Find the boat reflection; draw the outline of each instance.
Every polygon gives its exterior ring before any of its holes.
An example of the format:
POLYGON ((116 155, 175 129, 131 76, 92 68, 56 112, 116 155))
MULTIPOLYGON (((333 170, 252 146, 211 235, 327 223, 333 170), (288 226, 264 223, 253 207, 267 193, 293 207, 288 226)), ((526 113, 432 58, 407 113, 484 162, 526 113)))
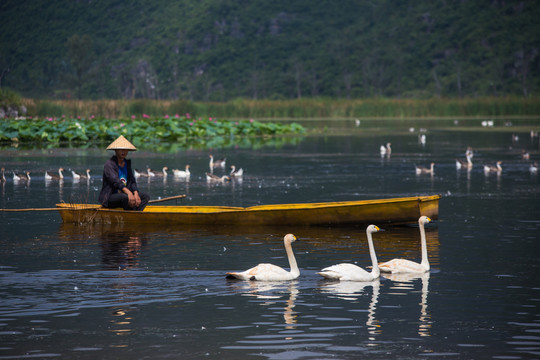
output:
POLYGON ((285 305, 283 308, 283 318, 286 325, 285 329, 295 329, 297 322, 297 312, 294 310, 295 306, 295 301, 299 292, 297 287, 298 281, 296 280, 284 282, 271 282, 251 281, 229 280, 229 284, 234 291, 240 293, 245 296, 251 296, 264 301, 260 304, 263 306, 269 306, 281 303, 285 297, 285 305))
POLYGON ((148 233, 139 229, 130 229, 128 226, 108 224, 74 224, 62 223, 59 232, 59 237, 62 241, 71 242, 77 239, 94 239, 99 242, 101 249, 101 262, 106 269, 111 270, 124 270, 138 265, 138 260, 139 256, 146 246, 149 235, 148 233))
POLYGON ((429 290, 428 291, 429 285, 430 272, 420 274, 382 274, 383 277, 390 280, 394 283, 390 289, 400 291, 400 296, 402 291, 409 293, 413 293, 415 288, 415 280, 421 279, 422 283, 420 307, 420 311, 418 327, 418 335, 422 337, 431 336, 431 315, 428 311, 428 302, 427 302, 429 290))

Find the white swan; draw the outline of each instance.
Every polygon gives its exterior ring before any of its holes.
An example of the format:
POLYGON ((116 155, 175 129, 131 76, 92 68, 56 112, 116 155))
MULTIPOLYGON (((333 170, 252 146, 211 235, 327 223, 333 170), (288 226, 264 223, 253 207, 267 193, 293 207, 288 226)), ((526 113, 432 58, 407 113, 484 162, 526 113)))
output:
POLYGON ((379 264, 380 272, 401 273, 423 273, 428 272, 430 268, 427 251, 427 247, 425 231, 424 225, 432 221, 428 216, 421 216, 418 221, 420 230, 421 240, 421 264, 410 260, 404 259, 394 259, 384 263, 379 264))
POLYGON ((435 163, 433 161, 430 165, 430 168, 428 168, 421 166, 415 166, 415 168, 416 174, 420 175, 421 174, 429 174, 433 175, 434 173, 434 167, 435 163))
POLYGON ((368 272, 360 267, 356 265, 348 263, 343 263, 324 268, 324 269, 317 273, 327 279, 346 281, 361 281, 366 282, 378 279, 380 275, 380 271, 378 266, 377 259, 372 240, 372 234, 381 230, 375 225, 369 225, 366 230, 367 237, 372 265, 372 271, 368 272))
POLYGON ((227 272, 227 278, 231 278, 243 280, 271 281, 292 280, 299 277, 300 273, 292 248, 292 242, 297 240, 293 234, 288 234, 284 236, 284 243, 290 266, 290 272, 276 265, 265 263, 258 264, 258 265, 242 272, 227 272))
POLYGON ((176 177, 190 177, 190 173, 191 174, 189 169, 190 167, 190 165, 186 165, 185 168, 185 170, 173 169, 173 175, 176 177))

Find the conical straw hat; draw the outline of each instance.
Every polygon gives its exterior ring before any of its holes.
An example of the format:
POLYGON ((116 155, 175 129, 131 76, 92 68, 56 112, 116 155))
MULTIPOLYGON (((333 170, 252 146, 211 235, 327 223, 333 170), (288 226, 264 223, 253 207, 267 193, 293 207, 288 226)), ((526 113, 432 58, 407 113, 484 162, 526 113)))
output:
POLYGON ((136 151, 136 147, 125 138, 125 137, 121 135, 107 147, 107 150, 128 149, 126 150, 132 151, 136 151))

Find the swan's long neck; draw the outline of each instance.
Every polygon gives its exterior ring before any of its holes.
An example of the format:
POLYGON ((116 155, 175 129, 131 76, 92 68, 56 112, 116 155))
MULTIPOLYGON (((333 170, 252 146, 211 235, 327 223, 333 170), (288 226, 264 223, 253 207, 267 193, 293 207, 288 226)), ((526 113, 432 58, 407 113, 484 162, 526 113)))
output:
POLYGON ((372 262, 372 269, 371 274, 375 277, 379 276, 380 274, 380 270, 378 266, 378 263, 372 239, 372 233, 369 231, 366 232, 367 236, 369 249, 372 262))
POLYGON ((424 223, 420 222, 419 225, 420 229, 421 241, 421 254, 422 258, 421 261, 421 265, 427 269, 428 271, 430 268, 430 266, 428 258, 427 248, 427 244, 425 232, 424 223))
POLYGON ((286 252, 287 254, 290 267, 290 271, 292 274, 299 275, 300 273, 294 254, 292 248, 291 242, 287 240, 284 241, 286 252))
POLYGON ((469 166, 472 166, 473 162, 472 164, 472 159, 471 155, 468 154, 466 157, 467 159, 467 163, 468 161, 469 166))

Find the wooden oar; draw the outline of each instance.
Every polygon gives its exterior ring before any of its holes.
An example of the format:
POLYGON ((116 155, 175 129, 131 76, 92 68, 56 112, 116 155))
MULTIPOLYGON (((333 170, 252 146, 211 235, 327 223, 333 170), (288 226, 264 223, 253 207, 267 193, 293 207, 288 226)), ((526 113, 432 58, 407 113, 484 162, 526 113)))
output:
POLYGON ((162 198, 160 199, 150 200, 149 203, 155 203, 160 202, 177 199, 184 198, 187 196, 184 193, 183 195, 179 195, 162 198))
MULTIPOLYGON (((73 208, 56 208, 58 207, 50 208, 36 208, 14 209, 0 209, 0 212, 13 212, 34 211, 46 211, 65 210, 69 210, 78 209, 74 206, 73 208)), ((184 194, 162 198, 160 199, 150 200, 149 203, 156 203, 165 201, 178 199, 187 197, 185 196, 187 195, 184 194)))

